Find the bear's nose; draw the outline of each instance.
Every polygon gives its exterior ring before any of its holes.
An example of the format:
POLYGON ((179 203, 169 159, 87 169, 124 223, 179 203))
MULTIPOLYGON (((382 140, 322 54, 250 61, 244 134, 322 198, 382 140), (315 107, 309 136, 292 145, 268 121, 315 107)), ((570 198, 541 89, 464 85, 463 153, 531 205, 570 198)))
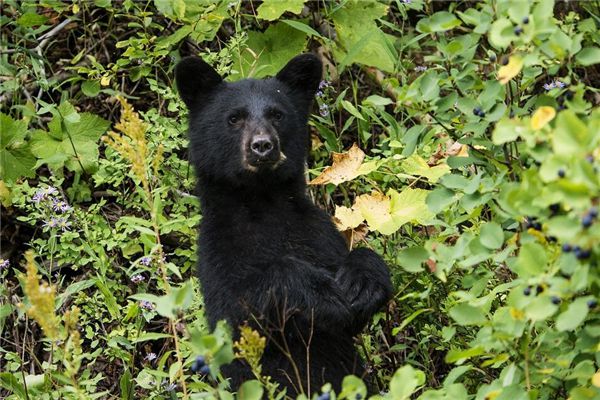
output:
POLYGON ((274 146, 273 142, 270 137, 261 135, 253 138, 251 142, 250 147, 253 153, 260 157, 265 157, 269 155, 273 150, 274 146))

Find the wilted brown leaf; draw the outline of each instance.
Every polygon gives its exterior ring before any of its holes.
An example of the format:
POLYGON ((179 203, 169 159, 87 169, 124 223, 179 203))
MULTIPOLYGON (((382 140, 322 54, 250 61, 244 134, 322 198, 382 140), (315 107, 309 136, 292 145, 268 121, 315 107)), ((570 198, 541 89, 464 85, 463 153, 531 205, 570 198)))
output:
POLYGON ((365 157, 365 154, 355 143, 347 153, 333 153, 333 164, 325 169, 321 174, 310 182, 311 185, 323 185, 329 183, 337 185, 343 182, 349 181, 362 174, 359 169, 365 157))

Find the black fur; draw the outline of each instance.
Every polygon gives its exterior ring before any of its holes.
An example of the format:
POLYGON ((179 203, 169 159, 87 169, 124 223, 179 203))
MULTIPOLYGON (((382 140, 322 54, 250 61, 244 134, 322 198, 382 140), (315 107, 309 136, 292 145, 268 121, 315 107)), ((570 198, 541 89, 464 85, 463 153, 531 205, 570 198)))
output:
MULTIPOLYGON (((332 382, 337 389, 346 374, 364 376, 365 372, 353 344, 353 338, 390 297, 392 290, 388 269, 381 258, 371 250, 363 248, 350 251, 328 215, 313 204, 306 195, 304 168, 309 147, 308 113, 321 76, 322 64, 314 55, 304 54, 293 59, 273 78, 261 80, 246 79, 233 83, 224 82, 213 69, 198 58, 186 58, 175 68, 178 90, 189 108, 189 128, 191 157, 198 177, 198 190, 203 213, 199 236, 199 276, 203 289, 206 314, 212 327, 221 319, 227 320, 237 338, 239 326, 248 322, 269 340, 262 360, 263 372, 288 389, 288 395, 317 391, 324 382, 332 382), (270 139, 278 152, 269 159, 255 156, 249 143, 259 135, 270 139)), ((223 369, 234 390, 245 380, 254 378, 246 366, 237 361, 223 369)))

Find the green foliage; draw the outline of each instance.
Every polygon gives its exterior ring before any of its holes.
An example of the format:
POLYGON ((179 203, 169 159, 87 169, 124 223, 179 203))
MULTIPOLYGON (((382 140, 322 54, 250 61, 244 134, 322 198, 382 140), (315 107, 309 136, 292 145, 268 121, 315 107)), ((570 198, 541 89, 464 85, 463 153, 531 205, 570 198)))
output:
MULTIPOLYGON (((386 257, 396 288, 396 297, 360 337, 360 347, 381 399, 592 399, 600 397, 600 218, 600 120, 598 84, 600 77, 600 9, 598 2, 508 1, 455 2, 397 1, 308 2, 301 0, 252 2, 161 0, 145 2, 100 0, 80 2, 6 0, 3 5, 0 68, 0 201, 3 205, 0 264, 0 398, 234 399, 219 368, 237 357, 251 360, 256 379, 245 383, 236 396, 245 399, 286 398, 260 370, 263 341, 252 333, 234 344, 224 323, 210 333, 204 320, 201 293, 192 272, 196 261, 195 228, 201 216, 188 163, 185 110, 173 88, 173 67, 183 54, 197 53, 230 79, 271 76, 296 54, 310 49, 323 55, 328 83, 321 85, 311 122, 311 191, 318 204, 332 213, 352 244, 362 241, 386 257), (24 253, 33 248, 40 277, 25 279, 24 253), (203 376, 189 370, 199 354, 211 371, 203 376), (50 317, 63 336, 59 342, 42 330, 50 317), (32 303, 47 311, 32 314, 32 303), (330 162, 332 152, 344 152, 330 162)), ((336 399, 366 398, 367 390, 361 378, 347 376, 338 394, 328 384, 299 397, 315 399, 318 391, 336 399)))

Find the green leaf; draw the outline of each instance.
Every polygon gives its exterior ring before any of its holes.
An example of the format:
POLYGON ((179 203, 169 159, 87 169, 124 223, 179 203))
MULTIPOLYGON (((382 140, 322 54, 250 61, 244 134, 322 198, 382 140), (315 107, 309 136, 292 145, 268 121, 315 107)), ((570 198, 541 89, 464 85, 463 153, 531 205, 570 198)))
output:
POLYGON ((315 36, 320 38, 324 38, 321 34, 308 25, 299 21, 293 20, 284 20, 280 21, 296 29, 305 33, 310 36, 315 36))
POLYGON ((515 37, 514 32, 514 28, 512 22, 507 18, 500 18, 492 24, 488 36, 490 43, 495 47, 499 49, 503 49, 509 46, 512 41, 515 37))
POLYGON ((257 380, 250 380, 243 383, 240 387, 238 393, 238 400, 261 400, 263 395, 264 389, 261 383, 257 380))
POLYGON ((241 57, 234 61, 234 67, 235 71, 231 74, 234 79, 251 76, 255 78, 261 78, 265 76, 273 76, 292 58, 304 50, 307 37, 305 33, 298 30, 285 23, 280 22, 276 24, 269 26, 265 32, 259 32, 253 31, 249 32, 246 44, 252 52, 246 50, 242 52, 241 57))
POLYGON ((48 19, 45 15, 41 15, 34 13, 28 12, 20 16, 17 20, 16 19, 17 24, 25 28, 30 28, 30 27, 43 25, 48 19))
POLYGON ((460 303, 450 309, 448 313, 458 324, 463 326, 474 325, 479 325, 483 324, 486 320, 485 315, 482 311, 481 308, 472 306, 466 303, 460 303))
POLYGON ((587 66, 600 63, 600 48, 596 47, 585 47, 575 56, 575 60, 579 65, 587 66))
POLYGON ((33 169, 36 163, 36 160, 30 149, 30 144, 26 142, 27 130, 27 123, 22 120, 14 120, 6 114, 0 113, 0 179, 8 182, 12 182, 22 177, 35 177, 35 172, 33 169))
POLYGON ((515 272, 522 278, 526 278, 539 275, 545 271, 547 262, 547 256, 544 247, 537 243, 526 243, 521 247, 515 268, 515 272))
POLYGON ((400 266, 406 271, 415 273, 424 271, 421 264, 429 258, 429 253, 421 246, 413 247, 401 250, 397 255, 397 261, 400 266))
POLYGON ((511 119, 505 118, 498 121, 496 125, 492 134, 492 139, 494 144, 499 145, 516 140, 521 132, 525 129, 520 121, 516 119, 511 119))
POLYGON ((294 14, 299 14, 302 10, 304 6, 305 0, 264 0, 262 4, 258 7, 257 12, 258 18, 266 20, 271 21, 277 20, 282 14, 286 12, 290 12, 294 14))
POLYGON ((409 365, 407 365, 398 369, 394 374, 390 382, 390 389, 389 393, 394 400, 401 400, 410 399, 410 397, 417 389, 425 383, 425 374, 421 371, 416 369, 409 365))
POLYGON ((556 329, 559 331, 572 331, 581 325, 588 315, 589 309, 586 298, 579 298, 574 301, 569 305, 567 309, 558 316, 556 320, 556 329))
POLYGON ((23 384, 19 382, 13 374, 8 372, 2 372, 0 375, 0 387, 4 388, 10 392, 15 394, 21 399, 25 399, 27 398, 25 390, 23 384))
POLYGON ((36 130, 33 134, 31 140, 32 154, 41 159, 40 164, 47 164, 54 169, 59 169, 65 166, 70 170, 76 172, 81 172, 82 166, 86 173, 94 171, 98 157, 98 140, 107 130, 110 122, 90 113, 74 114, 70 113, 66 115, 71 121, 65 120, 60 123, 60 119, 55 118, 49 125, 49 131, 36 130))
POLYGON ((495 222, 488 222, 481 227, 480 234, 480 240, 481 244, 489 249, 494 250, 500 248, 504 242, 504 238, 503 231, 500 225, 495 222))
POLYGON ((584 155, 588 152, 588 147, 591 137, 590 133, 587 127, 577 116, 572 110, 565 110, 558 114, 556 120, 556 124, 554 134, 552 137, 552 144, 554 152, 558 155, 572 156, 577 154, 584 155))
POLYGON ((387 72, 393 72, 397 56, 393 52, 393 46, 388 45, 396 39, 392 36, 384 33, 379 27, 375 21, 387 13, 388 6, 379 2, 361 1, 352 0, 345 3, 344 7, 338 8, 332 16, 339 42, 344 50, 334 50, 337 58, 341 60, 340 69, 352 63, 358 63, 376 67, 387 72))
POLYGON ((82 92, 87 96, 89 97, 93 97, 97 96, 100 92, 100 82, 97 80, 87 80, 82 83, 81 88, 82 92))
POLYGON ((453 14, 449 12, 445 11, 438 11, 429 17, 419 20, 416 26, 416 30, 423 33, 441 32, 449 30, 461 25, 461 21, 453 14))

